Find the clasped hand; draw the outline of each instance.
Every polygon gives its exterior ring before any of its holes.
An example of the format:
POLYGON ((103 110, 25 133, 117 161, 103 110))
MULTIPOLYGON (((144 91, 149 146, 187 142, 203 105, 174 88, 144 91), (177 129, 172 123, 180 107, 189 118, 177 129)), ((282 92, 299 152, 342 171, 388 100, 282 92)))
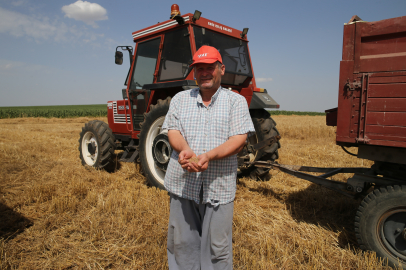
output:
POLYGON ((185 169, 189 172, 201 172, 205 171, 208 167, 209 161, 210 161, 208 156, 207 153, 197 156, 197 157, 199 161, 195 162, 189 161, 191 158, 196 157, 196 154, 191 150, 184 150, 180 152, 179 156, 178 161, 183 169, 185 169))

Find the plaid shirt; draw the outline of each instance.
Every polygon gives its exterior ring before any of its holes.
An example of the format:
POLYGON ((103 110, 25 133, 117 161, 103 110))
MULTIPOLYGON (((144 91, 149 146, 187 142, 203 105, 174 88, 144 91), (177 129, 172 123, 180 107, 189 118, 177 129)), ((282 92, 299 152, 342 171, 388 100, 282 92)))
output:
MULTIPOLYGON (((213 149, 224 143, 232 136, 240 134, 246 134, 251 135, 255 130, 251 119, 246 101, 244 97, 227 89, 220 87, 212 97, 211 102, 207 107, 203 104, 199 88, 183 91, 174 96, 170 104, 170 108, 164 122, 162 129, 173 130, 179 130, 185 139, 189 146, 197 156, 213 149)), ((237 163, 237 155, 233 155, 223 159, 210 161, 207 170, 200 172, 189 172, 181 167, 178 161, 179 154, 174 150, 171 156, 166 173, 164 183, 165 188, 170 192, 180 197, 192 200, 199 204, 199 196, 200 190, 203 184, 203 199, 202 203, 209 203, 215 206, 221 204, 225 204, 234 200, 236 191, 237 163)))

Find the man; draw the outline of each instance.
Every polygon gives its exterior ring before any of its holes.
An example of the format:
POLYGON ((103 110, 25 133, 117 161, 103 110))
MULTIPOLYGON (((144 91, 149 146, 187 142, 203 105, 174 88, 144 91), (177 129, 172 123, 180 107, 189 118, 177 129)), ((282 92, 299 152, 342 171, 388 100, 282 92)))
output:
POLYGON ((169 269, 201 269, 206 270, 213 269, 232 269, 232 232, 233 202, 235 197, 237 169, 238 165, 236 154, 244 147, 248 133, 255 132, 246 101, 244 97, 220 86, 221 77, 226 72, 220 54, 214 47, 203 46, 194 54, 193 61, 194 73, 199 87, 194 89, 180 92, 172 99, 169 110, 162 128, 167 129, 169 141, 174 150, 167 168, 164 185, 169 192, 171 199, 167 249, 169 269))

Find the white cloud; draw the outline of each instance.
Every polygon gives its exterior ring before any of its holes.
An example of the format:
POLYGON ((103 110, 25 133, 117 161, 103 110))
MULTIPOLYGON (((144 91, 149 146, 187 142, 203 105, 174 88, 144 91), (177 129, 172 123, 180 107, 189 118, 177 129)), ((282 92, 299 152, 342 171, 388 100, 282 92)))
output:
POLYGON ((115 49, 115 47, 119 44, 123 44, 127 42, 118 42, 115 40, 110 38, 106 38, 105 42, 105 46, 110 49, 115 49))
POLYGON ((49 18, 38 15, 28 15, 4 9, 0 7, 0 34, 3 33, 9 34, 16 37, 22 37, 31 38, 40 43, 42 41, 52 39, 57 42, 64 42, 77 43, 75 42, 90 44, 93 46, 100 46, 100 39, 104 39, 104 34, 100 33, 100 34, 90 31, 85 27, 79 28, 75 25, 71 26, 67 26, 65 23, 61 22, 56 19, 51 21, 49 18))
POLYGON ((27 1, 25 0, 15 0, 10 3, 14 6, 21 6, 27 3, 27 1))
POLYGON ((18 65, 14 65, 11 63, 2 63, 2 61, 0 58, 0 71, 7 71, 11 70, 17 66, 18 65))
POLYGON ((37 40, 42 39, 47 39, 52 36, 56 36, 58 31, 64 30, 62 29, 58 29, 54 24, 50 23, 48 18, 44 17, 40 19, 34 17, 11 11, 4 9, 0 7, 0 33, 8 33, 16 37, 25 36, 31 37, 37 40))
POLYGON ((86 24, 90 25, 95 28, 98 27, 95 21, 103 20, 107 20, 108 18, 106 9, 96 3, 92 3, 85 1, 79 0, 76 2, 62 7, 62 11, 65 13, 65 17, 71 18, 76 20, 85 22, 86 24))
POLYGON ((0 59, 0 74, 9 74, 7 75, 16 74, 20 74, 18 75, 19 77, 21 73, 32 72, 36 74, 40 74, 49 73, 53 72, 55 70, 48 67, 40 65, 27 63, 23 62, 0 59))
POLYGON ((269 82, 273 80, 272 78, 255 78, 256 82, 269 82))

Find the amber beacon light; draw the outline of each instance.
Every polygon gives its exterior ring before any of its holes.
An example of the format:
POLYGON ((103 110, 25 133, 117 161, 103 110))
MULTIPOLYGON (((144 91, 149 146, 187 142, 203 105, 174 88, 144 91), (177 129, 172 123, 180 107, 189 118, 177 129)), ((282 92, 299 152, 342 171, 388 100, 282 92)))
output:
POLYGON ((179 10, 179 6, 177 4, 173 4, 171 7, 171 18, 172 18, 179 15, 180 16, 181 14, 179 10))

